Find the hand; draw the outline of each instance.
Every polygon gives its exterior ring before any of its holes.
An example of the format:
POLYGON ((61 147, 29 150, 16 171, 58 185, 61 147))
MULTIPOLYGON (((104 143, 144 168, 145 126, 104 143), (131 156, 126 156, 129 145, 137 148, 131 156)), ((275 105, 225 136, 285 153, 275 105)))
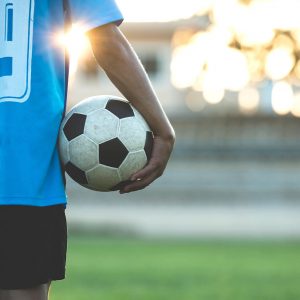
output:
POLYGON ((165 138, 158 136, 154 136, 153 148, 151 157, 147 165, 141 170, 132 175, 130 179, 133 182, 126 185, 120 190, 120 194, 127 193, 143 189, 151 183, 162 175, 165 169, 173 148, 175 141, 175 137, 169 138, 165 138))

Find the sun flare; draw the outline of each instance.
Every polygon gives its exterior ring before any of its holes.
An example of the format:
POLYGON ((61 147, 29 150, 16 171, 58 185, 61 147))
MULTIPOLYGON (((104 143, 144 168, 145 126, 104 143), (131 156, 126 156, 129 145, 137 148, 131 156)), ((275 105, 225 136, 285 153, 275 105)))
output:
POLYGON ((89 41, 85 33, 84 26, 79 24, 73 24, 71 28, 68 32, 61 32, 57 34, 56 39, 56 43, 67 51, 70 57, 70 74, 72 75, 77 71, 78 64, 80 57, 84 55, 88 51, 89 47, 89 41))

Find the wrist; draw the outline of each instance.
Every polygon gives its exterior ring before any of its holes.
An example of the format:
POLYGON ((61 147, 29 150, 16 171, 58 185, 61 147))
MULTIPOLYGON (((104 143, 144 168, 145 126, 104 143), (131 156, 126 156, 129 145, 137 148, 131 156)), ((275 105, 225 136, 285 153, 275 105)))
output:
POLYGON ((175 143, 176 137, 174 129, 172 128, 171 130, 164 132, 156 133, 152 133, 154 134, 154 138, 158 138, 166 142, 173 144, 175 143))

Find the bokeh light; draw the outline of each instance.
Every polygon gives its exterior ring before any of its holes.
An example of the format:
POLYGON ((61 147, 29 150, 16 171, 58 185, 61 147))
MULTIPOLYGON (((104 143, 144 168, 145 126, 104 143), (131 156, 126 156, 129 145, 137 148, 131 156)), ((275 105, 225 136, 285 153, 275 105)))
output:
POLYGON ((300 79, 300 59, 296 64, 294 68, 294 75, 298 78, 296 79, 300 79))
POLYGON ((202 111, 205 107, 205 102, 202 98, 200 93, 198 92, 192 91, 188 93, 185 99, 186 105, 190 110, 194 112, 198 112, 202 111))
POLYGON ((259 91, 255 88, 251 87, 247 87, 239 92, 238 100, 241 111, 245 113, 252 113, 256 111, 259 105, 260 98, 259 91))
POLYGON ((294 102, 292 107, 291 112, 294 116, 300 118, 300 93, 296 93, 294 97, 294 102))
POLYGON ((293 104, 291 110, 291 112, 294 116, 299 117, 300 117, 300 94, 299 92, 295 94, 293 104))
POLYGON ((205 78, 204 78, 202 87, 203 91, 203 96, 206 101, 211 104, 216 104, 222 101, 224 97, 225 91, 220 81, 216 83, 218 76, 212 72, 210 73, 206 73, 205 78))
MULTIPOLYGON (((272 105, 275 113, 284 114, 292 112, 294 116, 298 114, 297 104, 291 104, 291 94, 292 86, 286 82, 296 84, 300 77, 300 19, 298 15, 300 1, 293 0, 205 0, 187 0, 183 2, 175 2, 170 0, 150 2, 137 0, 117 0, 127 22, 164 22, 188 18, 202 18, 205 14, 210 21, 206 28, 195 30, 194 26, 179 26, 172 39, 173 52, 171 62, 171 81, 174 87, 202 93, 203 98, 209 103, 216 104, 222 101, 227 90, 238 93, 238 102, 241 112, 253 112, 259 107, 260 97, 259 92, 254 88, 248 88, 268 78, 275 82, 272 94, 272 105), (279 100, 285 92, 287 96, 285 101, 279 100), (160 9, 156 10, 158 4, 160 9)), ((86 53, 89 47, 89 42, 84 33, 84 24, 73 24, 72 29, 66 34, 59 33, 55 41, 70 52, 70 69, 71 79, 76 71, 80 57, 86 53)))
POLYGON ((194 33, 190 32, 181 39, 182 44, 174 43, 174 54, 172 58, 172 82, 176 88, 191 88, 197 91, 202 91, 205 99, 210 103, 218 103, 223 99, 226 90, 240 93, 237 95, 241 112, 248 112, 255 111, 259 105, 261 98, 258 90, 246 88, 248 86, 254 86, 262 81, 270 79, 275 82, 271 99, 274 112, 281 114, 286 114, 292 110, 292 86, 286 82, 296 84, 300 77, 300 64, 299 60, 300 44, 300 19, 295 11, 299 11, 300 2, 295 0, 216 0, 206 2, 204 11, 198 14, 207 15, 212 23, 205 28, 194 33), (180 51, 180 59, 176 48, 184 47, 190 49, 184 52, 180 51), (284 94, 287 99, 282 100, 284 94))
POLYGON ((224 86, 227 90, 236 91, 240 90, 246 86, 249 80, 249 72, 246 58, 244 54, 240 50, 229 47, 224 48, 220 50, 215 57, 210 57, 208 64, 214 64, 215 70, 221 73, 222 79, 224 86))
POLYGON ((274 80, 278 80, 282 79, 288 75, 291 71, 294 66, 295 62, 295 58, 294 56, 288 49, 284 48, 275 48, 268 53, 266 60, 265 70, 267 76, 274 80))
POLYGON ((183 45, 185 46, 180 46, 175 49, 173 55, 173 59, 171 65, 172 76, 171 79, 173 84, 178 88, 186 88, 192 86, 197 79, 200 72, 200 69, 204 63, 203 59, 201 62, 202 56, 194 52, 198 50, 190 45, 183 45))
POLYGON ((274 84, 272 92, 272 106, 274 110, 277 114, 282 115, 288 114, 291 110, 294 103, 294 95, 293 90, 290 84, 284 81, 279 81, 274 84))

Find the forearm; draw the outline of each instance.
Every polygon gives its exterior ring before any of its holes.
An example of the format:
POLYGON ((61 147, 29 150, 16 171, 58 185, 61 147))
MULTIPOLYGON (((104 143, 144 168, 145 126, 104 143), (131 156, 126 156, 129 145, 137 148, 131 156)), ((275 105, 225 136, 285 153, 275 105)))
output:
POLYGON ((163 137, 171 140, 175 138, 175 134, 173 129, 153 89, 150 81, 138 57, 124 36, 118 30, 113 32, 116 36, 115 38, 109 37, 113 40, 108 50, 104 45, 100 45, 100 41, 92 43, 94 55, 98 63, 104 70, 112 82, 119 90, 145 118, 155 135, 163 137))

